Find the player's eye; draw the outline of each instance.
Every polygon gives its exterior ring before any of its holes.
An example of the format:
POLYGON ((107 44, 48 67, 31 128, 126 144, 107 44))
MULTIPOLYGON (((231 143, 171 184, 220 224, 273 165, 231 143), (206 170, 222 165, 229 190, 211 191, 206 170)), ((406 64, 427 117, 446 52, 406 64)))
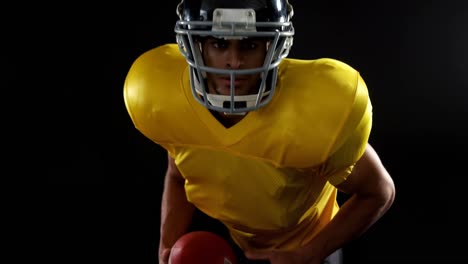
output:
POLYGON ((227 41, 223 40, 219 39, 221 40, 213 40, 211 43, 211 44, 214 48, 221 49, 227 48, 228 44, 227 41))
POLYGON ((257 48, 259 44, 254 41, 246 41, 242 43, 242 48, 248 50, 253 50, 257 48))

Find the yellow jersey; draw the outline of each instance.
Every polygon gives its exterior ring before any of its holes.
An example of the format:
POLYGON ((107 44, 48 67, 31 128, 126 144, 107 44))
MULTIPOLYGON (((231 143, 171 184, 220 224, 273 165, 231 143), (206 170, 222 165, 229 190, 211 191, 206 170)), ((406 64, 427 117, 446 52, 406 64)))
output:
POLYGON ((330 221, 340 208, 336 200, 337 190, 334 186, 345 180, 364 151, 370 134, 372 121, 372 108, 366 85, 358 72, 350 66, 334 59, 324 58, 314 60, 284 59, 280 64, 276 91, 270 103, 255 111, 250 112, 238 123, 226 129, 205 107, 194 99, 190 85, 188 65, 175 44, 167 44, 148 51, 137 58, 130 68, 124 84, 124 98, 127 110, 136 128, 147 137, 167 150, 174 160, 184 178, 187 199, 206 214, 223 222, 238 245, 244 249, 290 249, 305 244, 330 221))

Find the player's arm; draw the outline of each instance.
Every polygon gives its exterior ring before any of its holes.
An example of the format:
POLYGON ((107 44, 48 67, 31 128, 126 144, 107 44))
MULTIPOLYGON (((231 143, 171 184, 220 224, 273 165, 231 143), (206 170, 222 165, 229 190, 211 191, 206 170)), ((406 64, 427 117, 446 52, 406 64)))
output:
POLYGON ((310 245, 309 250, 313 252, 321 252, 322 258, 327 256, 350 241, 360 236, 372 226, 389 209, 393 202, 395 197, 395 188, 393 180, 383 165, 378 155, 371 145, 367 144, 365 151, 346 180, 336 186, 341 191, 350 195, 348 199, 344 202, 339 211, 333 219, 314 239, 310 245))
POLYGON ((162 263, 167 264, 170 250, 176 240, 186 232, 191 223, 194 210, 194 206, 187 201, 184 186, 184 179, 174 162, 173 158, 168 155, 168 164, 164 184, 164 188, 162 197, 161 210, 160 240, 159 249, 159 262, 162 263))

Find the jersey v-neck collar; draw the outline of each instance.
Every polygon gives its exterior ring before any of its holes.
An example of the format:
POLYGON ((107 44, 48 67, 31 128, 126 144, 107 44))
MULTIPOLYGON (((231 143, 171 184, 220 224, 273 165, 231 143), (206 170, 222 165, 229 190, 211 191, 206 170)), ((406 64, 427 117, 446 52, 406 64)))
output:
POLYGON ((250 133, 255 127, 259 125, 259 122, 255 122, 257 113, 254 111, 247 113, 245 117, 235 124, 229 127, 224 126, 208 109, 198 102, 196 100, 193 96, 189 79, 189 67, 187 67, 183 74, 182 83, 182 87, 187 100, 189 102, 190 106, 200 120, 224 146, 228 146, 234 144, 250 133))

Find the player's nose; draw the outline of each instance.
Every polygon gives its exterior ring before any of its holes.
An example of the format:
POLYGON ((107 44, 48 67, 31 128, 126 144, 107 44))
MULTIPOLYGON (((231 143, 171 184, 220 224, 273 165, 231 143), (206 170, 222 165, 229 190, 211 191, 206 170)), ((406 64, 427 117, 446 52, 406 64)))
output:
POLYGON ((244 58, 243 60, 243 56, 241 51, 240 51, 238 47, 231 47, 227 50, 226 55, 226 64, 227 68, 234 69, 238 69, 242 66, 244 58))

